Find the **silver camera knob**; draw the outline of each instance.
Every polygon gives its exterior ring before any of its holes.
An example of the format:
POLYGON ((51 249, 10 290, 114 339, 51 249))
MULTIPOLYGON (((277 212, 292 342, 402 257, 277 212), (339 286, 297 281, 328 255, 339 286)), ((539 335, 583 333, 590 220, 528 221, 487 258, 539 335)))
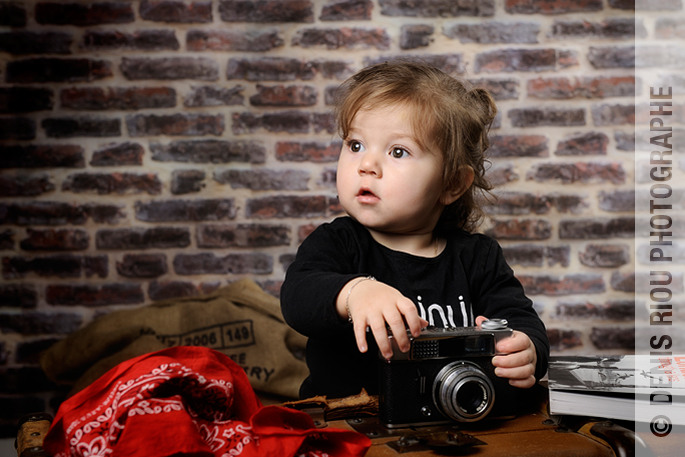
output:
POLYGON ((508 321, 505 319, 500 319, 494 318, 496 319, 490 319, 485 321, 481 323, 481 328, 484 330, 497 330, 506 329, 508 326, 508 321))

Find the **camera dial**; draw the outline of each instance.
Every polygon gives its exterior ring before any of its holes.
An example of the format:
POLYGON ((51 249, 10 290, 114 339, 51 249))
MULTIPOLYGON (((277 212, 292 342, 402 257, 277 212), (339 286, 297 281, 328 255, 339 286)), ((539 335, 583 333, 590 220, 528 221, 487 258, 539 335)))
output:
POLYGON ((494 405, 495 389, 487 375, 475 364, 463 361, 457 361, 444 366, 435 378, 433 385, 433 398, 434 402, 445 416, 457 421, 468 422, 478 421, 488 414, 494 405))

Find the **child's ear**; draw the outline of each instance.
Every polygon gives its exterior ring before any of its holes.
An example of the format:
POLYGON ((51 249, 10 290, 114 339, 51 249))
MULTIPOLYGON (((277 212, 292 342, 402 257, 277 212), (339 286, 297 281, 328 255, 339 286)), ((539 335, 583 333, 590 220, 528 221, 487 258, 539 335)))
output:
POLYGON ((459 168, 459 183, 453 188, 445 190, 440 201, 446 206, 447 206, 454 202, 469 189, 473 182, 474 178, 474 172, 471 166, 465 165, 459 168))

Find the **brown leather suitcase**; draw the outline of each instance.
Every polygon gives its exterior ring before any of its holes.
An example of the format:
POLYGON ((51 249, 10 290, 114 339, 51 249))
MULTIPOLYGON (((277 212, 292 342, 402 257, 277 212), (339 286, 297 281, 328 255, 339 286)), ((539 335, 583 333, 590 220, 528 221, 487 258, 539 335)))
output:
MULTIPOLYGON (((648 436, 640 437, 630 430, 629 424, 618 424, 611 421, 572 416, 550 417, 547 413, 546 390, 541 390, 542 402, 535 410, 511 419, 442 426, 388 429, 379 423, 376 416, 368 415, 343 419, 328 419, 323 408, 301 408, 310 414, 318 427, 332 427, 357 431, 370 437, 373 443, 366 457, 424 457, 440 455, 450 455, 496 457, 538 457, 678 457, 682 456, 682 449, 664 448, 663 443, 648 436)), ((16 445, 19 457, 49 457, 42 449, 42 441, 49 428, 52 418, 46 414, 39 413, 27 416, 21 420, 16 445)), ((685 440, 669 440, 670 444, 679 441, 685 444, 685 440)))

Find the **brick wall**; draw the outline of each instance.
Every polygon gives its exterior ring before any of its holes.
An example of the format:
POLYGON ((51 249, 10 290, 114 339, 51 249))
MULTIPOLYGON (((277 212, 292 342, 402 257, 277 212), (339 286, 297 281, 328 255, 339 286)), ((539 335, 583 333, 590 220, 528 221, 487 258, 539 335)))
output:
MULTIPOLYGON (((338 84, 363 66, 399 55, 419 57, 491 89, 501 110, 491 134, 493 168, 489 171, 499 198, 483 231, 501 241, 509 260, 546 323, 554 353, 625 353, 633 350, 634 282, 634 37, 654 34, 654 21, 634 21, 634 2, 621 0, 430 0, 407 2, 399 0, 163 1, 52 2, 0 0, 0 245, 2 261, 0 292, 0 413, 4 434, 12 435, 11 421, 25 412, 55 408, 62 392, 45 379, 37 365, 38 352, 103 313, 166 298, 202 294, 241 277, 251 277, 276 296, 285 271, 300 242, 315 226, 340 214, 333 181, 339 143, 330 113, 331 94, 338 84)), ((673 0, 649 17, 665 18, 682 3, 673 0)))

